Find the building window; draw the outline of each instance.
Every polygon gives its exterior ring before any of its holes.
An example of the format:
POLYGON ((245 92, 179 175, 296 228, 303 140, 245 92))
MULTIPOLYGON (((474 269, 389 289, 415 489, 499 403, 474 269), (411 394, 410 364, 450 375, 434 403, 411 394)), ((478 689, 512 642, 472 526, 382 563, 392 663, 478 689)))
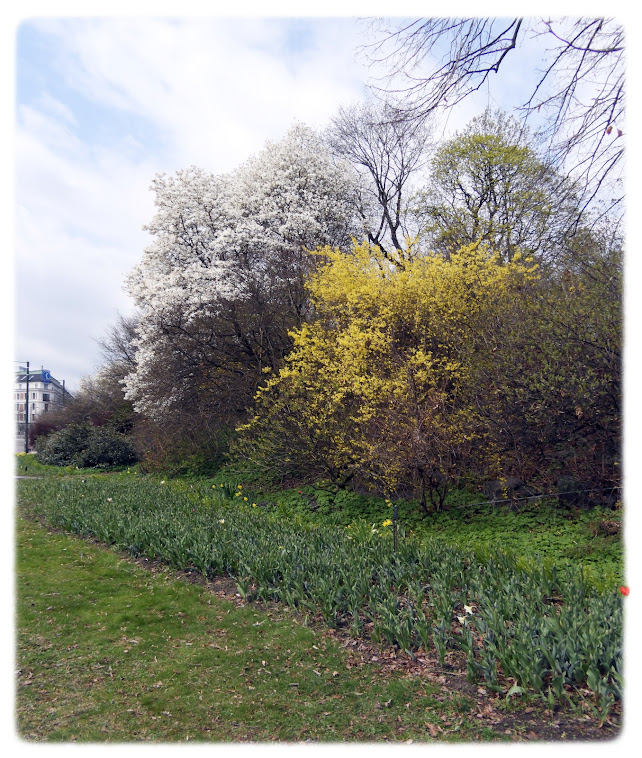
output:
POLYGON ((44 406, 44 412, 48 412, 48 403, 45 403, 44 406))
POLYGON ((46 403, 50 402, 50 397, 49 393, 43 393, 43 402, 47 402, 46 403))

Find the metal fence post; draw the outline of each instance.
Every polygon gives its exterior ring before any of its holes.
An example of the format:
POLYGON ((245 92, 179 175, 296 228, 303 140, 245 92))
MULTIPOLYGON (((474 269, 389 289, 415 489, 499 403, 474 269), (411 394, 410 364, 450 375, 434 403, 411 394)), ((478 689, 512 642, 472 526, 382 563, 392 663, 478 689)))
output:
POLYGON ((393 510, 393 530, 394 550, 395 554, 397 551, 397 528, 398 510, 398 506, 399 505, 395 504, 393 510))

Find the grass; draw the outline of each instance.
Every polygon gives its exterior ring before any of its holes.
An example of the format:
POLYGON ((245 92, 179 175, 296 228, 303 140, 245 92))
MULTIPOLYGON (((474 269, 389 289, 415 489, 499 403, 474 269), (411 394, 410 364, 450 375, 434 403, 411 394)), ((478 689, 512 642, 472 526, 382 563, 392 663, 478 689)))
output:
POLYGON ((18 453, 15 457, 15 475, 20 476, 55 478, 73 476, 85 477, 90 476, 104 475, 109 474, 111 477, 118 473, 124 474, 138 472, 139 467, 138 465, 115 467, 108 470, 102 469, 83 469, 72 466, 56 466, 44 464, 39 461, 35 454, 18 453))
POLYGON ((595 700, 595 714, 606 714, 621 694, 621 629, 622 599, 613 585, 600 593, 578 569, 560 574, 534 562, 526 571, 514 557, 497 552, 481 561, 472 552, 454 549, 442 540, 422 541, 408 535, 394 552, 390 527, 374 530, 365 522, 350 529, 286 521, 277 513, 266 514, 246 496, 242 486, 202 490, 192 483, 118 474, 83 478, 21 480, 18 486, 20 501, 56 527, 109 542, 131 555, 164 560, 176 568, 192 570, 211 580, 227 574, 237 580, 239 596, 268 602, 279 601, 358 637, 394 645, 412 657, 413 651, 436 652, 442 666, 448 651, 466 653, 469 682, 483 681, 495 692, 509 692, 513 680, 523 691, 548 692, 548 698, 568 700, 566 685, 581 698, 578 688, 586 683, 595 700), (552 599, 563 606, 558 613, 552 599))
MULTIPOLYGON (((229 502, 224 529, 233 528, 237 501, 262 521, 261 511, 272 512, 268 520, 286 527, 318 520, 312 531, 353 515, 359 500, 347 498, 339 511, 334 497, 323 503, 311 487, 278 494, 286 502, 262 501, 256 510, 250 506, 261 494, 239 481, 164 480, 125 470, 113 473, 70 470, 68 479, 50 466, 33 473, 46 481, 21 481, 17 524, 18 630, 19 681, 16 710, 18 731, 27 740, 68 741, 321 741, 567 739, 567 731, 555 732, 554 714, 536 697, 509 695, 478 696, 485 688, 467 684, 465 672, 445 671, 436 659, 404 668, 402 655, 383 645, 384 668, 357 639, 346 650, 343 633, 306 625, 301 616, 283 606, 230 603, 212 593, 211 587, 183 582, 167 567, 151 572, 116 550, 59 531, 51 532, 34 517, 67 503, 82 521, 96 504, 103 520, 123 496, 132 498, 131 517, 152 507, 152 513, 187 497, 180 521, 200 523, 219 494, 229 502), (439 677, 450 689, 435 684, 435 672, 460 679, 439 677)), ((578 739, 601 739, 603 718, 592 723, 591 706, 580 703, 567 727, 578 739)), ((371 498, 370 507, 389 515, 386 504, 371 498)), ((520 526, 527 534, 538 526, 536 518, 520 526)), ((543 527, 550 526, 545 513, 539 514, 543 527)), ((475 530, 468 534, 473 545, 475 530)))
POLYGON ((54 533, 21 514, 17 519, 17 636, 19 677, 16 708, 18 733, 26 740, 111 742, 126 741, 323 741, 426 740, 435 735, 441 740, 511 739, 503 730, 495 731, 476 715, 473 699, 403 673, 384 674, 373 662, 357 660, 325 632, 302 626, 291 612, 252 605, 238 606, 220 598, 203 585, 186 583, 167 569, 151 572, 111 550, 64 533, 54 533))

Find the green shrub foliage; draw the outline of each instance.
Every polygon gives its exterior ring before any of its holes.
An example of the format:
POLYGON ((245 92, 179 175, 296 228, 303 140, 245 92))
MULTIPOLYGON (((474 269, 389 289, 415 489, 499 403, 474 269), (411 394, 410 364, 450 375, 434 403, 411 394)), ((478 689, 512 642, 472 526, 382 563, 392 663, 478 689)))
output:
POLYGON ((38 439, 36 445, 36 454, 39 461, 44 464, 60 466, 72 465, 80 468, 107 467, 130 464, 136 461, 136 455, 131 439, 108 427, 96 427, 88 424, 72 424, 59 431, 38 439))

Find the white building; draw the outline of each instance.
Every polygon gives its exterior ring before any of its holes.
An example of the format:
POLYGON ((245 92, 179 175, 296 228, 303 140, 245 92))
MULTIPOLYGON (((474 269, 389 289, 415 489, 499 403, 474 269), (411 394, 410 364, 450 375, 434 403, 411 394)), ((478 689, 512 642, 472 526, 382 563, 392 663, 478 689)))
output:
POLYGON ((36 370, 30 370, 27 376, 27 368, 20 366, 15 376, 14 387, 14 398, 15 414, 18 435, 25 434, 26 409, 28 412, 28 422, 31 423, 41 415, 61 406, 70 396, 61 383, 51 375, 49 371, 43 368, 36 370))

